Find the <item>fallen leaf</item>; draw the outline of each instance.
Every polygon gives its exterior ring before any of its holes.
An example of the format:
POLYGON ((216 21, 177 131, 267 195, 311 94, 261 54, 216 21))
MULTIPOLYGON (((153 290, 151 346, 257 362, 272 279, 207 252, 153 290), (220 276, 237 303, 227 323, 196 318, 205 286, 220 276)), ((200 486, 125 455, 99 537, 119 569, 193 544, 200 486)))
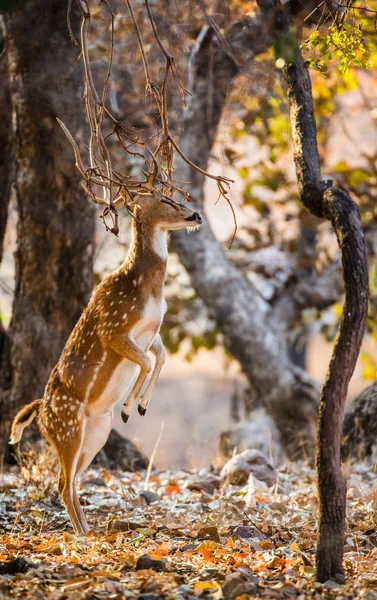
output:
POLYGON ((167 485, 165 488, 165 492, 169 495, 171 495, 175 493, 177 494, 181 494, 181 489, 179 486, 175 485, 167 485))

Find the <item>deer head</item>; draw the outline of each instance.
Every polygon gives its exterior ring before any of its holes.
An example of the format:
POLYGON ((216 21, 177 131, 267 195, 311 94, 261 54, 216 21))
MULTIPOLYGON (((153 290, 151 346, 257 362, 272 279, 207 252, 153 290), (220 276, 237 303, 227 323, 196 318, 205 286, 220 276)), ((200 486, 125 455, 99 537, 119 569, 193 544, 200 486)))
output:
POLYGON ((164 231, 181 229, 187 227, 196 229, 202 222, 202 218, 200 214, 192 209, 186 204, 180 203, 160 194, 155 193, 153 196, 145 195, 140 195, 136 196, 130 201, 126 201, 127 208, 132 217, 139 223, 148 225, 151 229, 159 229, 164 231))

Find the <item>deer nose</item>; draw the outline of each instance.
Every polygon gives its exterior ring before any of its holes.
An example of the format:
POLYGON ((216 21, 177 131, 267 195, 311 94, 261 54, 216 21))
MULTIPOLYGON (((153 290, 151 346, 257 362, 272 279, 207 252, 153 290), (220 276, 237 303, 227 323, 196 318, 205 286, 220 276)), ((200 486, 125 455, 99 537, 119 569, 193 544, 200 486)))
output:
POLYGON ((200 225, 201 223, 202 225, 203 220, 200 214, 201 213, 195 212, 193 216, 195 221, 200 225))

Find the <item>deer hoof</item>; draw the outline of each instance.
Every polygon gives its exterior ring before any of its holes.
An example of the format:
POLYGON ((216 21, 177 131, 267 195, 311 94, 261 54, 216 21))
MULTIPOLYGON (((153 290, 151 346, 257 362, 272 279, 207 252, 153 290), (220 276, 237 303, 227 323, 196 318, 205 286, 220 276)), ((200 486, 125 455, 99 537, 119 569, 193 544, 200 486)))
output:
POLYGON ((122 420, 124 423, 128 423, 127 422, 129 418, 129 415, 125 414, 127 413, 122 412, 121 415, 122 420))
POLYGON ((138 405, 138 412, 140 416, 144 416, 146 414, 146 410, 148 409, 141 407, 143 406, 138 405))

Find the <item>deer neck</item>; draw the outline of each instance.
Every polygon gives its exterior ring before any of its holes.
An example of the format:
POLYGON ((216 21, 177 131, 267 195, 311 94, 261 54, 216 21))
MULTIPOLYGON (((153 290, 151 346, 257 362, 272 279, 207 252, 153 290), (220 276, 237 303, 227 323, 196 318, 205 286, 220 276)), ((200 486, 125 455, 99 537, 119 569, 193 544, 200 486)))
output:
POLYGON ((127 270, 131 269, 144 276, 149 276, 154 280, 156 287, 162 287, 165 278, 167 261, 167 232, 148 223, 140 223, 133 219, 132 232, 132 242, 124 266, 127 270))

